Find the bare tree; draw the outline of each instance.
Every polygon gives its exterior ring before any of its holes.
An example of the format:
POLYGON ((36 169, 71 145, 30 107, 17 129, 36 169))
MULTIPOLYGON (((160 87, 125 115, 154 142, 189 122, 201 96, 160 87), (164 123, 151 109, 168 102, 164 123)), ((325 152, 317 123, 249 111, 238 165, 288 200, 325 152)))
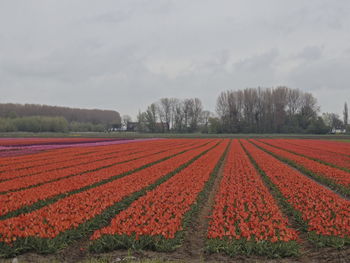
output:
POLYGON ((203 110, 200 119, 200 123, 203 128, 203 130, 201 131, 208 133, 209 129, 209 120, 212 116, 213 115, 210 111, 206 110, 203 110))
MULTIPOLYGON (((313 95, 309 93, 304 93, 299 90, 281 86, 276 88, 248 88, 243 90, 222 92, 217 99, 216 110, 219 118, 213 119, 213 123, 215 123, 215 130, 219 132, 235 133, 240 132, 264 133, 269 132, 314 132, 321 126, 322 119, 318 119, 317 116, 319 109, 317 101, 313 95)), ((156 103, 151 104, 142 116, 147 124, 147 129, 152 132, 159 131, 167 132, 171 131, 182 132, 192 132, 208 130, 210 116, 209 112, 203 110, 202 102, 197 98, 187 98, 183 100, 172 98, 162 98, 156 103)))
POLYGON ((171 102, 172 104, 171 99, 167 98, 163 98, 159 101, 157 109, 159 114, 160 121, 162 124, 164 123, 166 127, 166 131, 168 131, 170 130, 171 112, 172 107, 171 102))
POLYGON ((289 89, 287 93, 287 107, 288 117, 291 118, 300 110, 301 104, 301 99, 302 95, 300 90, 296 89, 289 89))
POLYGON ((286 120, 286 113, 285 108, 287 103, 287 99, 288 89, 285 87, 277 87, 277 88, 273 90, 272 95, 273 93, 273 99, 274 105, 273 103, 274 111, 274 123, 275 125, 274 130, 277 132, 281 132, 286 120))
POLYGON ((156 132, 157 130, 157 114, 158 110, 157 109, 157 105, 154 103, 152 103, 147 109, 145 113, 145 118, 147 123, 148 129, 152 132, 156 132))
POLYGON ((184 128, 187 132, 188 131, 190 126, 191 120, 191 110, 193 106, 193 100, 191 99, 185 99, 183 102, 182 113, 183 111, 183 122, 184 120, 183 126, 183 130, 184 128))
POLYGON ((149 131, 148 126, 146 115, 147 115, 146 112, 142 112, 140 110, 137 116, 138 127, 138 131, 143 132, 147 132, 149 131))
POLYGON ((300 123, 301 127, 305 129, 310 125, 311 121, 315 119, 317 116, 318 111, 319 113, 319 107, 317 104, 317 99, 310 93, 304 93, 302 97, 301 103, 300 116, 301 118, 300 123))
POLYGON ((343 125, 342 121, 340 119, 339 115, 334 113, 323 113, 322 117, 324 121, 325 124, 333 130, 336 129, 341 129, 343 125))
POLYGON ((174 130, 178 132, 182 132, 184 129, 185 118, 184 107, 184 103, 179 101, 175 104, 174 105, 174 130))
POLYGON ((274 125, 274 121, 273 114, 274 116, 273 95, 273 89, 269 88, 266 88, 262 94, 263 100, 262 98, 263 104, 263 108, 262 125, 261 123, 262 128, 262 132, 266 132, 269 133, 274 132, 274 128, 273 130, 274 125))
POLYGON ((260 88, 249 88, 244 90, 234 91, 226 91, 221 93, 217 100, 216 107, 216 111, 219 117, 221 124, 221 131, 232 133, 239 132, 287 132, 292 129, 299 131, 299 125, 306 131, 307 127, 316 119, 318 108, 316 99, 310 93, 303 93, 300 91, 281 86, 282 87, 264 89, 260 88))
POLYGON ((256 108, 257 100, 257 90, 252 88, 248 88, 243 91, 244 97, 243 103, 244 115, 247 124, 247 128, 252 131, 254 131, 255 117, 256 108))
POLYGON ((193 98, 181 100, 174 98, 162 98, 157 102, 150 105, 144 113, 145 121, 147 124, 147 128, 150 132, 159 131, 164 132, 168 132, 171 130, 178 132, 193 132, 199 130, 199 126, 202 120, 202 113, 203 109, 202 102, 197 98, 193 98))
POLYGON ((343 117, 343 121, 345 128, 346 129, 347 129, 348 123, 348 107, 346 101, 344 104, 343 117))
POLYGON ((190 131, 193 132, 197 130, 198 129, 198 125, 200 121, 200 119, 202 115, 203 108, 201 100, 197 98, 192 99, 193 102, 191 104, 192 108, 190 110, 190 116, 191 120, 190 125, 190 131))
POLYGON ((217 100, 216 111, 220 118, 221 119, 223 131, 231 133, 239 131, 239 122, 241 118, 243 104, 244 102, 244 95, 242 91, 225 91, 220 94, 217 100))
POLYGON ((228 114, 229 110, 229 104, 228 97, 231 92, 232 94, 232 91, 224 91, 226 92, 221 92, 218 98, 217 97, 216 107, 216 111, 218 115, 221 119, 225 119, 228 114))

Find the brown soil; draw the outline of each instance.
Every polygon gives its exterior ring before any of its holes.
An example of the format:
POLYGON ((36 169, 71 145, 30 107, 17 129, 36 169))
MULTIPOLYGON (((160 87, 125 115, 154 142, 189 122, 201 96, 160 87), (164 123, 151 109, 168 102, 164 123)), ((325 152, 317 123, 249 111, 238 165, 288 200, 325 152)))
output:
MULTIPOLYGON (((312 249, 305 251, 305 254, 299 257, 274 259, 269 259, 264 257, 250 256, 237 256, 233 258, 220 254, 206 255, 202 258, 198 258, 198 256, 193 257, 178 252, 166 253, 147 251, 135 251, 119 250, 108 253, 98 254, 92 254, 86 251, 74 250, 76 251, 70 250, 69 252, 64 250, 52 255, 41 255, 33 253, 24 254, 17 257, 18 263, 57 262, 79 262, 84 261, 89 262, 90 259, 103 259, 105 261, 113 263, 118 261, 125 262, 130 259, 136 262, 152 259, 157 261, 192 262, 250 262, 261 263, 265 262, 274 263, 280 262, 285 263, 301 262, 299 263, 315 262, 326 263, 333 262, 346 263, 350 262, 350 247, 340 250, 332 248, 312 249)), ((0 259, 0 262, 9 263, 13 262, 13 258, 9 259, 0 259)), ((81 247, 78 244, 77 247, 81 247)))
MULTIPOLYGON (((209 222, 209 216, 211 215, 215 200, 216 193, 217 193, 219 188, 223 173, 224 166, 227 160, 228 152, 226 154, 217 174, 215 178, 213 186, 204 204, 200 209, 199 214, 192 221, 191 226, 187 229, 184 241, 182 247, 178 249, 178 252, 187 255, 187 259, 189 259, 193 262, 201 262, 208 259, 208 257, 205 253, 205 244, 209 222)), ((228 151, 230 146, 227 147, 228 151)))

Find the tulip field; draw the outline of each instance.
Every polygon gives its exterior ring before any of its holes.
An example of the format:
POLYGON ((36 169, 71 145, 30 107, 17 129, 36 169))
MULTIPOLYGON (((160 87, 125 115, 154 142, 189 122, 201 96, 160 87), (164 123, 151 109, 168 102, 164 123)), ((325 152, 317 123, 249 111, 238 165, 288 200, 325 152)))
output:
POLYGON ((316 248, 348 249, 350 244, 350 143, 346 142, 309 139, 229 139, 217 138, 177 139, 130 139, 126 140, 87 138, 12 138, 0 140, 0 259, 30 252, 41 254, 50 254, 75 246, 92 254, 127 249, 175 253, 191 242, 197 242, 205 255, 284 257, 299 257, 305 250, 305 246, 316 248))

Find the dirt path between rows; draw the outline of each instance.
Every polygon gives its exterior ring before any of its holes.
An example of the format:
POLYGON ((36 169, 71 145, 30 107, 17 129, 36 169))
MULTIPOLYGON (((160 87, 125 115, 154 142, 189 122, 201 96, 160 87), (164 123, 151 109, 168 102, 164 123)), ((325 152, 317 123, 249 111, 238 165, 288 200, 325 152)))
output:
POLYGON ((215 196, 219 189, 220 184, 223 174, 225 163, 226 163, 231 144, 228 147, 223 160, 216 176, 211 190, 207 198, 200 209, 199 213, 193 218, 191 226, 187 229, 182 247, 178 249, 178 253, 186 255, 191 262, 203 262, 207 257, 205 251, 207 232, 208 227, 210 218, 208 217, 211 215, 213 207, 215 203, 215 196))

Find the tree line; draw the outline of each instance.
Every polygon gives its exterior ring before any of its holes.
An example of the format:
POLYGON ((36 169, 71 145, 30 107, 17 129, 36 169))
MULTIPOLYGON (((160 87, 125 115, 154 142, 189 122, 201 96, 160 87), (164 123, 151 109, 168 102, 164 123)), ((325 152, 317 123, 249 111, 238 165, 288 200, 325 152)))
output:
POLYGON ((144 132, 189 132, 187 133, 196 132, 204 128, 208 124, 209 112, 204 110, 201 100, 197 98, 190 98, 182 100, 175 98, 162 98, 157 102, 153 103, 147 107, 146 111, 139 113, 137 117, 139 131, 144 132))
MULTIPOLYGON (((192 133, 196 132, 209 133, 305 133, 322 134, 334 131, 350 131, 348 120, 348 106, 344 103, 343 118, 334 113, 324 113, 320 116, 320 108, 315 97, 310 93, 282 86, 274 88, 248 88, 241 90, 220 92, 216 102, 215 113, 205 110, 200 98, 188 98, 184 99, 172 98, 163 98, 149 105, 145 111, 140 111, 137 117, 137 121, 131 125, 141 132, 160 133, 192 133)), ((37 132, 85 132, 94 131, 99 132, 108 130, 112 128, 120 130, 122 122, 126 128, 131 119, 127 114, 122 119, 117 111, 92 109, 92 110, 33 104, 8 104, 0 104, 0 132, 22 131, 37 132)))
POLYGON ((247 88, 243 90, 231 91, 224 91, 218 96, 216 104, 216 112, 214 113, 203 109, 202 102, 197 98, 191 98, 182 100, 175 98, 163 98, 149 105, 145 111, 139 113, 137 117, 139 131, 144 132, 178 132, 189 133, 193 132, 214 133, 312 133, 321 134, 328 133, 334 129, 344 129, 348 128, 348 112, 346 102, 344 108, 344 119, 342 122, 338 115, 329 113, 319 116, 320 108, 315 97, 310 93, 304 92, 298 89, 293 89, 283 86, 274 88, 247 88))
POLYGON ((325 124, 333 130, 345 130, 350 133, 350 126, 348 123, 348 107, 346 101, 344 104, 343 114, 343 118, 341 118, 338 114, 332 113, 324 113, 323 112, 322 117, 325 122, 325 124))
POLYGON ((17 104, 8 103, 4 104, 0 104, 0 132, 24 131, 29 132, 64 132, 71 131, 76 132, 80 131, 84 132, 95 131, 103 131, 112 127, 119 127, 121 122, 121 118, 118 112, 109 110, 104 110, 92 109, 94 110, 63 107, 32 104, 17 104))

